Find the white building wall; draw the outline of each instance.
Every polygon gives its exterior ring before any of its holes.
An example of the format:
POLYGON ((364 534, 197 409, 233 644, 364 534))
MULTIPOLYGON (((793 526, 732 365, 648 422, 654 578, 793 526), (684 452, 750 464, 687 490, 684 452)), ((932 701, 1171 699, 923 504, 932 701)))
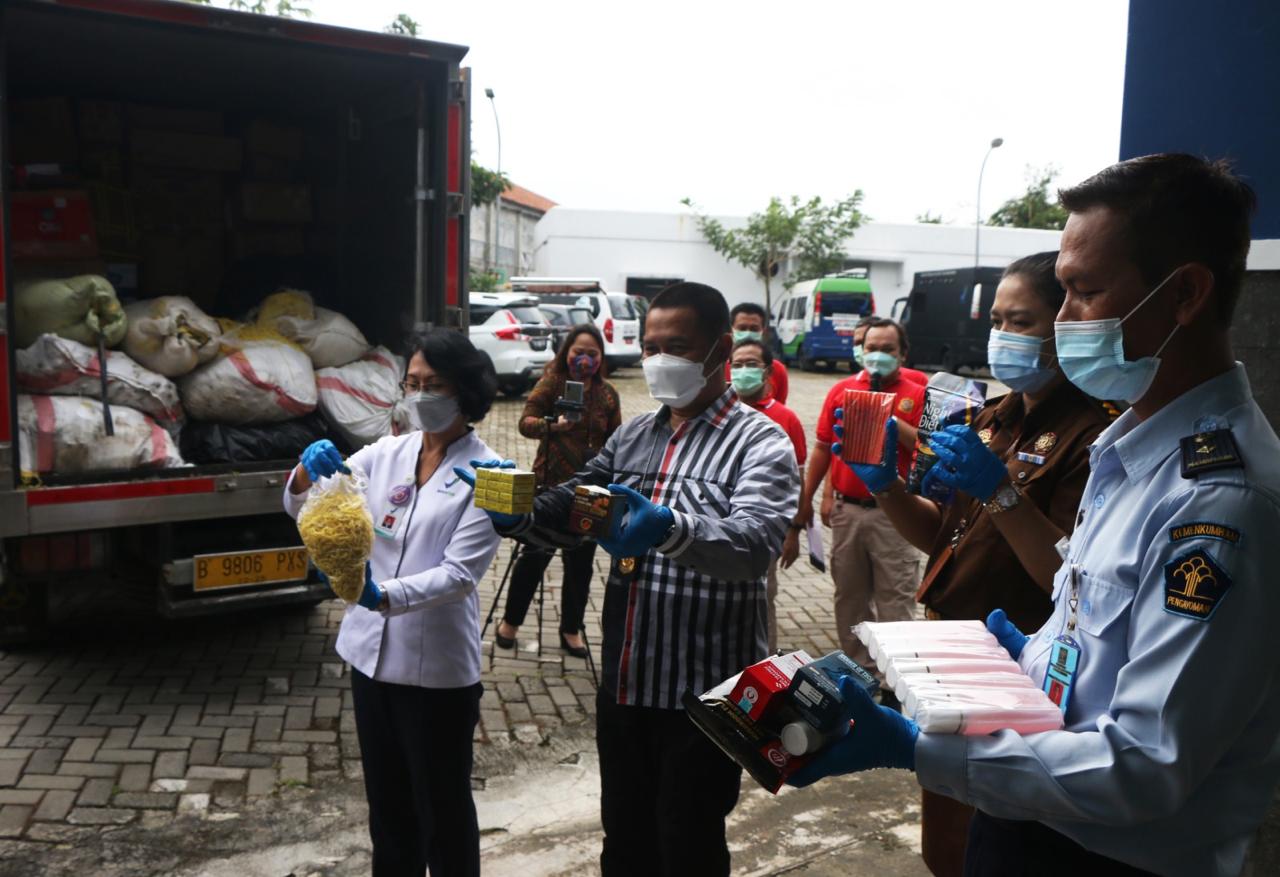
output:
MULTIPOLYGON (((731 306, 744 301, 764 302, 764 286, 752 271, 726 261, 705 242, 692 215, 590 210, 556 207, 543 216, 535 230, 534 273, 544 276, 599 277, 610 290, 625 291, 627 277, 670 277, 703 282, 722 290, 731 306)), ((969 226, 869 223, 858 230, 847 246, 848 259, 870 263, 870 276, 878 313, 888 315, 895 299, 908 295, 915 272, 972 266, 974 255, 974 228, 969 226)), ((981 262, 988 266, 1002 266, 1024 255, 1057 248, 1060 232, 983 227, 981 231, 981 262)), ((720 217, 727 227, 741 227, 746 221, 740 217, 720 217)), ((782 289, 782 274, 774 281, 775 298, 782 289)))

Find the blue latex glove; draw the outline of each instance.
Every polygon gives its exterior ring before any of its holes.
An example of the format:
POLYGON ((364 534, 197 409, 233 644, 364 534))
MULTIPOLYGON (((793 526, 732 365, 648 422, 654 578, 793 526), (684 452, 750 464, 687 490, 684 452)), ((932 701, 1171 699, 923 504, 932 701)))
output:
POLYGON ((598 543, 610 554, 616 557, 633 557, 642 556, 664 540, 674 523, 674 516, 669 508, 655 504, 639 493, 626 486, 611 484, 607 486, 611 492, 624 494, 628 507, 628 514, 616 524, 613 532, 606 538, 599 539, 598 543))
MULTIPOLYGON (((505 514, 500 512, 485 510, 496 528, 509 529, 517 525, 523 516, 505 514)), ((487 460, 470 460, 471 469, 488 468, 497 468, 510 469, 516 467, 516 462, 509 460, 491 459, 487 460)), ((460 479, 474 489, 476 481, 474 472, 463 467, 454 467, 453 470, 460 479)))
POLYGON ((952 425, 941 431, 932 432, 928 444, 937 456, 937 463, 929 470, 921 489, 927 495, 933 481, 939 482, 948 487, 960 490, 982 501, 989 500, 999 485, 1007 476, 1007 466, 982 441, 970 427, 962 425, 952 425))
POLYGON ((846 716, 855 723, 843 738, 819 754, 786 781, 790 786, 805 787, 824 777, 886 767, 914 770, 914 752, 919 730, 917 724, 895 710, 876 705, 862 686, 850 677, 844 676, 839 680, 846 716))
POLYGON ((300 461, 312 482, 316 481, 323 477, 331 476, 338 472, 350 474, 349 468, 344 464, 342 456, 332 442, 326 439, 321 439, 308 446, 301 455, 300 461))
MULTIPOLYGON (((898 479, 897 462, 898 443, 896 418, 891 417, 885 423, 885 445, 884 456, 881 464, 863 464, 846 462, 841 457, 842 447, 841 440, 834 443, 831 448, 832 454, 858 477, 872 494, 878 493, 886 489, 898 479)), ((844 438, 843 417, 843 408, 837 408, 834 415, 836 420, 834 431, 838 441, 844 438)))
POLYGON ((366 582, 356 603, 361 606, 372 611, 377 611, 379 605, 385 595, 385 590, 375 582, 372 576, 370 563, 366 563, 366 582))
POLYGON ((986 626, 988 630, 1006 650, 1014 660, 1018 659, 1029 638, 1018 629, 1007 617, 1005 610, 998 608, 990 613, 986 621, 986 626))

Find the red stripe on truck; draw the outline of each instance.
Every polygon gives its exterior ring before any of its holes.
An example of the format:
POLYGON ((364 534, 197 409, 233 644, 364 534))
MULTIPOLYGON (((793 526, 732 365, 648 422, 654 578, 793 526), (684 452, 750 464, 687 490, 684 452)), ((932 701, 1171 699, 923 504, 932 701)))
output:
POLYGON ((27 507, 97 501, 146 498, 197 494, 214 492, 216 485, 213 478, 193 478, 187 479, 116 483, 83 487, 43 488, 26 491, 27 507))

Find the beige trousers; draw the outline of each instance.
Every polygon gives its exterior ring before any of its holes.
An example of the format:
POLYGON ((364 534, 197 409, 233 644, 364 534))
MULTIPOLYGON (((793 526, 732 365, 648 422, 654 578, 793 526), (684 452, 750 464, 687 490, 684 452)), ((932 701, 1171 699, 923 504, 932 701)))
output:
POLYGON ((902 621, 915 619, 915 592, 920 581, 919 552, 898 534, 885 513, 880 508, 866 508, 836 499, 832 513, 831 571, 835 588, 834 605, 839 643, 843 651, 856 662, 870 671, 876 670, 866 649, 852 632, 852 626, 864 621, 902 621))

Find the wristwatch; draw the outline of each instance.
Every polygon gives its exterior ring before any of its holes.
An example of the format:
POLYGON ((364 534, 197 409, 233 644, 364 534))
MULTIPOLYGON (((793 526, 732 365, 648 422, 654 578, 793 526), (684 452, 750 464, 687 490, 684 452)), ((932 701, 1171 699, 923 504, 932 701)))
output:
POLYGON ((999 486, 991 498, 984 503, 984 507, 989 513, 994 515, 1009 511, 1019 505, 1023 497, 1021 490, 1015 485, 1010 482, 999 486))

